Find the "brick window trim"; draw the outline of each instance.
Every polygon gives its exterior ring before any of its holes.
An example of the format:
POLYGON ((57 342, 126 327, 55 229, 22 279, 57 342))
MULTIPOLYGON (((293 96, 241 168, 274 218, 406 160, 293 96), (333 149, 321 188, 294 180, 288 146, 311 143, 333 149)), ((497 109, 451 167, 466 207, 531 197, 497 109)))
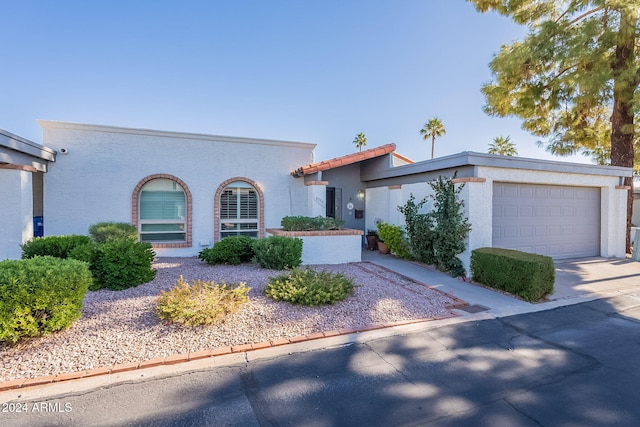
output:
POLYGON ((170 174, 153 174, 142 179, 135 187, 132 194, 132 224, 138 229, 138 217, 139 213, 138 209, 139 199, 139 194, 144 185, 153 180, 158 179, 168 179, 173 181, 180 185, 185 192, 186 200, 187 216, 186 223, 187 227, 186 234, 186 242, 164 243, 151 243, 153 248, 177 248, 192 247, 192 195, 186 183, 180 179, 170 174))
POLYGON ((258 238, 264 238, 264 195, 257 183, 250 179, 245 177, 235 177, 226 180, 219 186, 215 194, 214 203, 214 235, 213 239, 214 243, 220 240, 220 198, 224 189, 231 184, 235 182, 243 182, 252 186, 258 192, 259 211, 258 238))

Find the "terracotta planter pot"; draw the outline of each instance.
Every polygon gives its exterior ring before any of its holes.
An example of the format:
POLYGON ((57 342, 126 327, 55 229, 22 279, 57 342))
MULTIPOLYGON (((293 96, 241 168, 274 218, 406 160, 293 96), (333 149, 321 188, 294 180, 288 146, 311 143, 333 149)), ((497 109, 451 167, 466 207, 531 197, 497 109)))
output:
POLYGON ((378 250, 380 254, 389 254, 390 251, 386 244, 386 243, 378 241, 378 250))

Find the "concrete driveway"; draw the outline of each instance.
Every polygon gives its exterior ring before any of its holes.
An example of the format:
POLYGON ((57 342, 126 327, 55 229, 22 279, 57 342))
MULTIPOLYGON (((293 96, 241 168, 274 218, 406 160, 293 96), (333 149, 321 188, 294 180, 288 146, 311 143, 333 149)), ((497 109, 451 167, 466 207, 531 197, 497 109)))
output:
POLYGON ((629 259, 605 258, 598 257, 575 259, 559 260, 555 263, 556 273, 555 292, 549 296, 546 302, 530 303, 482 286, 453 278, 446 274, 424 265, 403 260, 391 255, 381 255, 376 251, 363 251, 362 259, 382 266, 447 293, 467 302, 470 306, 479 308, 491 317, 501 317, 530 312, 546 310, 562 306, 621 295, 640 294, 640 262, 629 259))
POLYGON ((615 296, 617 294, 640 290, 640 262, 629 259, 603 258, 602 257, 587 258, 566 260, 560 260, 555 263, 556 271, 556 277, 555 292, 548 298, 553 301, 558 300, 579 298, 583 297, 600 298, 615 296))

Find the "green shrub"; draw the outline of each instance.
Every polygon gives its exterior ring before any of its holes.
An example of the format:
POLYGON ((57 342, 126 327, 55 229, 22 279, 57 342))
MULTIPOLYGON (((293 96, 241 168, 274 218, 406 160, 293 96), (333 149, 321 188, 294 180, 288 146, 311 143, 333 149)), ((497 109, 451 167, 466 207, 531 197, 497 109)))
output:
POLYGON ((324 217, 320 216, 316 217, 296 216, 287 216, 282 218, 281 225, 285 231, 308 231, 331 230, 338 230, 344 223, 344 221, 329 217, 324 217))
POLYGON ((464 182, 456 189, 453 180, 457 175, 457 171, 450 180, 441 177, 429 183, 433 191, 434 207, 432 218, 435 224, 433 239, 435 262, 436 267, 443 271, 447 271, 454 277, 465 275, 465 270, 461 261, 457 256, 466 249, 466 242, 471 226, 463 212, 464 203, 458 196, 464 186, 464 182))
POLYGON ((283 274, 269 279, 269 282, 264 291, 267 296, 278 301, 283 301, 310 306, 315 306, 323 304, 333 304, 344 299, 348 296, 352 294, 354 286, 352 280, 340 273, 334 274, 324 271, 318 272, 309 268, 303 269, 295 268, 287 274, 283 274))
POLYGON ((470 268, 472 273, 473 280, 482 284, 511 293, 531 302, 535 302, 554 291, 555 270, 552 258, 546 256, 518 251, 498 248, 480 248, 472 251, 470 268))
POLYGON ((122 238, 134 241, 138 241, 138 231, 136 227, 130 223, 120 222, 100 222, 90 226, 89 230, 89 234, 95 242, 101 243, 109 240, 122 238))
POLYGON ((404 258, 411 258, 408 249, 408 244, 404 236, 404 232, 400 226, 388 224, 388 223, 380 221, 377 225, 379 238, 387 245, 390 251, 399 257, 404 258))
POLYGON ((278 270, 297 267, 302 263, 302 249, 303 241, 298 238, 293 238, 281 236, 272 236, 255 240, 253 244, 254 260, 257 263, 263 268, 278 270))
POLYGON ((89 236, 81 235, 65 235, 63 236, 51 236, 35 238, 27 242, 21 246, 23 259, 30 258, 37 256, 51 256, 64 259, 68 257, 69 254, 75 247, 92 242, 89 236))
POLYGON ((66 328, 81 316, 82 303, 91 280, 91 275, 85 263, 76 260, 37 256, 32 258, 20 260, 8 260, 0 262, 0 341, 14 343, 23 337, 33 337, 46 334, 66 328))
POLYGON ((207 325, 214 324, 222 320, 226 316, 236 311, 240 306, 248 301, 248 293, 250 289, 242 282, 235 286, 227 286, 224 282, 219 284, 197 280, 190 285, 180 276, 176 286, 167 292, 161 292, 156 302, 156 314, 162 319, 174 323, 178 323, 188 326, 207 325))
POLYGON ((398 210, 404 215, 408 240, 409 251, 413 259, 428 264, 435 264, 436 260, 434 246, 434 239, 435 235, 433 218, 431 213, 424 214, 418 213, 427 201, 427 197, 416 204, 414 194, 410 194, 410 197, 404 206, 398 206, 398 210))
POLYGON ((78 249, 73 255, 88 262, 94 279, 92 290, 104 288, 112 290, 120 290, 125 289, 149 282, 155 278, 156 272, 151 266, 155 256, 151 244, 144 242, 134 242, 129 239, 114 239, 98 244, 94 244, 93 247, 87 246, 78 249))
POLYGON ((197 256, 208 264, 228 264, 235 265, 251 261, 254 255, 252 246, 254 240, 247 236, 230 236, 219 241, 211 248, 204 248, 197 256))

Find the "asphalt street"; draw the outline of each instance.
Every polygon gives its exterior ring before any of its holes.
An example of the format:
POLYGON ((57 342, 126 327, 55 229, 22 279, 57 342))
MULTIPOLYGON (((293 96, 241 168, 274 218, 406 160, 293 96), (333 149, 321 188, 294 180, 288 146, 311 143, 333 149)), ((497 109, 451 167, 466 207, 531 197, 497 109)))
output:
POLYGON ((0 416, 1 426, 329 426, 583 426, 640 426, 640 296, 622 295, 617 297, 513 316, 434 327, 417 332, 350 343, 305 352, 280 355, 192 372, 183 372, 158 378, 136 380, 32 400, 17 398, 9 402, 3 400, 0 416))

